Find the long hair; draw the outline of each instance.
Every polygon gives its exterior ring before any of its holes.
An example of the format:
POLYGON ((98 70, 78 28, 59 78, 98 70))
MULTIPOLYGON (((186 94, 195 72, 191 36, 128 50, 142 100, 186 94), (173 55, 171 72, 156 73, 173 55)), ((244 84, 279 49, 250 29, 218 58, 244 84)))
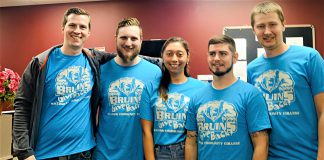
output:
MULTIPOLYGON (((169 88, 168 90, 169 85, 171 82, 171 77, 169 71, 165 66, 163 62, 162 69, 162 77, 160 81, 159 88, 160 97, 164 100, 166 100, 168 99, 168 95, 167 95, 169 88)), ((177 42, 181 43, 183 47, 186 51, 187 55, 189 55, 189 46, 188 44, 183 38, 179 37, 172 37, 168 39, 167 39, 163 46, 162 45, 161 53, 161 57, 163 57, 163 53, 168 45, 171 43, 177 42)), ((184 69, 184 73, 186 77, 188 77, 190 76, 188 66, 188 64, 186 64, 184 69)))

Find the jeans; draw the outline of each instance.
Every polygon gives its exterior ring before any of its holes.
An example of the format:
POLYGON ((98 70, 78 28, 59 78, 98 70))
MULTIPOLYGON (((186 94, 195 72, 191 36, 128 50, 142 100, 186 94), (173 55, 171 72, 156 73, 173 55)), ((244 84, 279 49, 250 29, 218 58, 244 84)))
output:
POLYGON ((154 149, 155 151, 155 159, 160 160, 184 160, 184 149, 185 143, 183 142, 178 143, 169 145, 155 145, 154 149))
POLYGON ((46 159, 49 160, 91 160, 92 158, 91 150, 87 151, 85 151, 83 152, 70 155, 58 157, 46 159))

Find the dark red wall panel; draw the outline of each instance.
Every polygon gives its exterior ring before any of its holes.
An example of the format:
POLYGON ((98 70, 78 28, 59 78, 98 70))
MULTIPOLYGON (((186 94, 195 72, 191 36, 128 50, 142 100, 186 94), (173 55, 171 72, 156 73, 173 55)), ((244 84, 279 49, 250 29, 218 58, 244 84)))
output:
MULTIPOLYGON (((255 0, 186 0, 176 0, 170 1, 166 0, 156 1, 116 1, 112 1, 48 5, 32 6, 10 7, 0 8, 0 64, 5 67, 11 68, 21 74, 26 66, 33 56, 45 50, 51 46, 62 42, 63 38, 61 30, 61 24, 62 16, 65 10, 70 7, 77 6, 81 7, 89 11, 92 17, 92 26, 91 35, 85 47, 106 47, 106 51, 115 52, 115 41, 114 36, 117 22, 124 17, 136 17, 140 19, 143 29, 144 39, 165 39, 172 36, 180 36, 186 39, 189 43, 191 51, 191 58, 190 67, 191 73, 195 78, 197 74, 209 74, 206 60, 207 46, 208 41, 213 35, 222 34, 222 31, 225 26, 242 26, 250 24, 250 11, 254 5, 261 1, 255 0)), ((315 1, 291 0, 282 0, 277 2, 284 8, 287 20, 287 24, 312 24, 315 26, 316 38, 316 48, 324 56, 324 30, 323 11, 324 7, 323 2, 315 1)))

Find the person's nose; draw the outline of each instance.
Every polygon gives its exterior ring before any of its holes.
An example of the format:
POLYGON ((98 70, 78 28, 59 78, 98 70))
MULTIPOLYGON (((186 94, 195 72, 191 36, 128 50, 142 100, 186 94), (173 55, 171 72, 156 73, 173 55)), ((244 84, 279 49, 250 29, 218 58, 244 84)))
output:
POLYGON ((174 55, 171 57, 172 62, 177 62, 178 60, 178 58, 176 54, 172 54, 174 55))
POLYGON ((265 32, 263 33, 267 34, 271 34, 271 28, 268 26, 265 27, 265 32))
POLYGON ((73 32, 78 34, 81 33, 81 29, 80 26, 76 26, 74 30, 73 31, 73 32))
POLYGON ((132 44, 132 42, 130 38, 127 38, 125 42, 126 47, 127 46, 131 46, 132 44))
POLYGON ((216 53, 214 59, 215 60, 220 60, 220 58, 219 54, 216 53))

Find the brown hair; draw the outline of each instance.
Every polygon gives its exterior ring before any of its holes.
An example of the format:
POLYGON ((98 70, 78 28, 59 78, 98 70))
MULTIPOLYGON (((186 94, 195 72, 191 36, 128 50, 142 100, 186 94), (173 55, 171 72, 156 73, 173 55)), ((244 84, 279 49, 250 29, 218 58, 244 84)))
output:
POLYGON ((235 41, 233 40, 234 39, 226 35, 219 35, 221 36, 216 36, 210 39, 208 43, 208 49, 210 45, 217 44, 229 44, 229 48, 232 53, 235 53, 236 52, 235 41))
POLYGON ((269 1, 267 2, 262 2, 256 5, 252 10, 250 18, 251 18, 251 25, 253 29, 255 27, 253 27, 255 23, 254 16, 257 14, 266 14, 272 12, 278 13, 277 14, 282 24, 284 24, 285 19, 284 16, 283 11, 280 5, 274 2, 269 2, 269 1))
POLYGON ((139 20, 136 18, 131 17, 129 18, 125 18, 121 21, 119 22, 116 30, 116 36, 118 35, 119 31, 120 28, 128 26, 138 26, 140 29, 140 36, 142 39, 142 28, 141 28, 139 20))
POLYGON ((85 15, 89 17, 89 22, 88 26, 90 31, 91 27, 91 22, 90 24, 91 19, 90 14, 83 9, 81 8, 73 7, 75 8, 70 8, 67 10, 66 11, 64 14, 64 15, 62 23, 62 27, 66 27, 65 26, 67 22, 68 16, 72 14, 81 15, 85 15))

